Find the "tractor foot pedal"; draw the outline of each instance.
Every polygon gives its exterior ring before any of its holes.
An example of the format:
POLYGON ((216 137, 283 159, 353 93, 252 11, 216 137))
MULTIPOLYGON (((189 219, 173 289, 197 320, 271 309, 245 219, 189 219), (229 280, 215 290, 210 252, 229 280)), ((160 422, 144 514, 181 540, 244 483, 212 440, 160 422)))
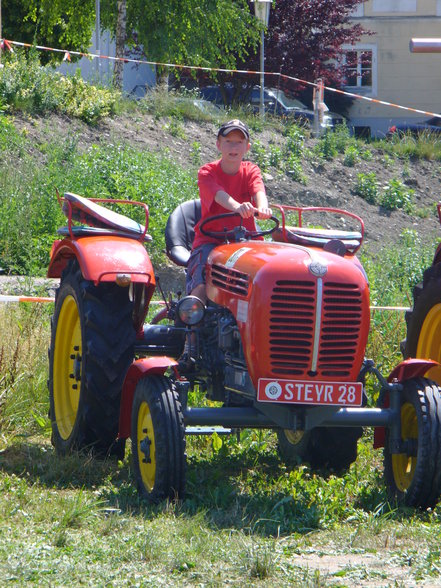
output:
POLYGON ((216 433, 219 435, 228 435, 233 433, 232 429, 226 428, 219 426, 186 426, 185 431, 186 435, 210 435, 216 433))

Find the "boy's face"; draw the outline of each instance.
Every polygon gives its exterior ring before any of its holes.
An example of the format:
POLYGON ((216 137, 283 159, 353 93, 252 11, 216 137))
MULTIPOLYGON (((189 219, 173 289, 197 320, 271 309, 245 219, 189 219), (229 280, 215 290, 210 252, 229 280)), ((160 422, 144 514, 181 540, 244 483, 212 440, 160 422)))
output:
POLYGON ((222 160, 230 163, 241 161, 250 148, 250 143, 241 131, 237 130, 233 130, 225 136, 219 136, 217 140, 217 147, 222 156, 222 160))

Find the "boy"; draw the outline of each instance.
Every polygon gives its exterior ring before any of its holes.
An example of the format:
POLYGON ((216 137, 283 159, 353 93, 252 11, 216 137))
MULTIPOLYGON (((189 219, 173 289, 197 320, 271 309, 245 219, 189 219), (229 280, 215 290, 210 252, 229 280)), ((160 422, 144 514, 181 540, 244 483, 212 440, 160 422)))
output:
MULTIPOLYGON (((265 219, 272 216, 260 171, 257 165, 243 159, 250 148, 250 137, 248 127, 241 121, 237 119, 226 122, 219 128, 216 145, 221 157, 218 161, 206 164, 199 169, 198 182, 201 204, 201 219, 196 226, 192 252, 187 267, 187 292, 206 302, 205 281, 205 265, 209 254, 214 247, 223 241, 203 235, 199 229, 201 222, 211 216, 231 211, 239 213, 243 220, 243 224, 248 230, 256 231, 254 216, 265 219)), ((225 228, 230 229, 238 225, 240 220, 237 216, 213 222, 206 228, 215 231, 221 231, 225 228)))

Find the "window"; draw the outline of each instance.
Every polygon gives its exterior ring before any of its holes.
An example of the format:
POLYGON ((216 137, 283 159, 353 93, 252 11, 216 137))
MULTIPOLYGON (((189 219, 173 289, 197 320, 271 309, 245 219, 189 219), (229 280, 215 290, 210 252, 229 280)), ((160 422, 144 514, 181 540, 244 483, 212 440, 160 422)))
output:
POLYGON ((344 65, 346 69, 346 86, 351 89, 355 89, 365 94, 376 94, 377 81, 376 78, 376 47, 373 45, 359 46, 345 47, 344 61, 344 65))
POLYGON ((381 13, 388 12, 416 12, 417 8, 416 4, 416 0, 373 0, 373 4, 372 9, 374 13, 377 12, 381 13))

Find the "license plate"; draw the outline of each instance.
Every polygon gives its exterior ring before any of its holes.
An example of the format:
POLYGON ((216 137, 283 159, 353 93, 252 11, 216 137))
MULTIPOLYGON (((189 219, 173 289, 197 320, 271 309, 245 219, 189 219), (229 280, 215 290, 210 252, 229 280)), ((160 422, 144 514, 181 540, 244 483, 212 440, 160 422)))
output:
POLYGON ((263 402, 311 405, 354 406, 361 406, 362 402, 363 390, 362 382, 331 382, 272 379, 260 378, 258 384, 258 401, 263 402))

